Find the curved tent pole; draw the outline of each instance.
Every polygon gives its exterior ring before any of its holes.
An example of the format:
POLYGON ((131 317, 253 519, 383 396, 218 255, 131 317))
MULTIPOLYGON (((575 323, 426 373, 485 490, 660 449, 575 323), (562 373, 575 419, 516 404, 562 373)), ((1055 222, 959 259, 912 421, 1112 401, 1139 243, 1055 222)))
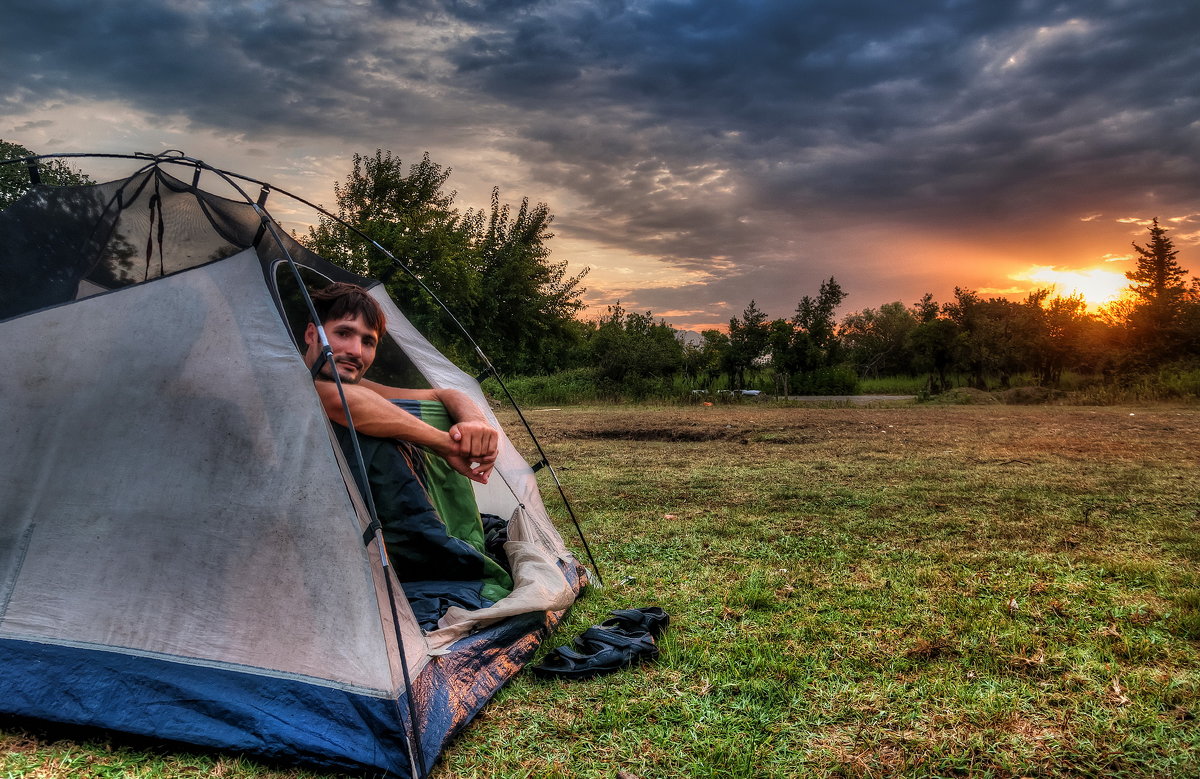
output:
MULTIPOLYGON (((467 329, 435 292, 413 271, 390 251, 360 229, 331 213, 325 208, 289 191, 271 187, 277 192, 309 207, 345 228, 374 247, 414 281, 443 311, 466 339, 485 366, 485 372, 495 378, 525 428, 537 451, 541 462, 548 466, 555 487, 576 531, 589 562, 595 572, 599 586, 604 586, 603 577, 584 533, 563 486, 546 453, 526 417, 497 370, 467 329)), ((238 176, 244 180, 267 187, 272 185, 248 177, 238 176)))
MULTIPOLYGON (((294 260, 281 238, 274 220, 263 205, 270 186, 258 181, 263 188, 258 201, 253 200, 229 175, 198 160, 181 156, 168 158, 170 160, 188 160, 200 168, 213 172, 237 191, 259 216, 262 228, 266 229, 281 251, 301 292, 309 313, 310 320, 316 328, 322 353, 312 368, 314 379, 324 363, 328 363, 350 431, 356 463, 360 473, 367 474, 357 431, 354 426, 342 381, 337 371, 333 369, 333 354, 324 328, 294 260)), ((391 568, 382 534, 382 528, 370 489, 363 495, 371 518, 368 532, 376 543, 380 556, 396 638, 408 706, 409 721, 410 759, 419 777, 425 777, 429 772, 421 744, 420 726, 415 700, 416 691, 410 678, 396 601, 397 596, 392 583, 391 568)))
MULTIPOLYGON (((66 157, 95 157, 148 160, 147 164, 132 175, 138 175, 151 169, 158 169, 163 162, 195 166, 197 172, 193 181, 193 187, 201 170, 207 170, 218 176, 236 191, 253 208, 265 230, 269 232, 282 253, 302 294, 311 320, 316 325, 322 353, 313 369, 315 374, 325 362, 332 363, 332 351, 325 332, 293 257, 282 240, 274 221, 263 206, 262 198, 256 202, 236 183, 235 178, 259 184, 268 192, 270 185, 241 175, 229 173, 211 166, 198 159, 188 157, 180 151, 169 155, 90 154, 80 153, 37 155, 9 160, 0 160, 0 165, 24 162, 34 171, 39 159, 66 157)), ((370 519, 369 538, 377 542, 387 589, 408 705, 410 760, 419 777, 427 776, 428 770, 421 744, 419 719, 415 702, 415 689, 410 678, 394 590, 390 574, 390 566, 382 536, 382 530, 372 496, 368 490, 364 496, 370 519)), ((360 473, 366 473, 360 446, 340 377, 335 369, 332 374, 352 437, 354 454, 360 473)))
POLYGON ((596 574, 599 586, 603 586, 603 578, 578 519, 566 495, 565 490, 541 444, 526 417, 497 370, 467 329, 435 292, 403 262, 369 235, 324 208, 286 190, 278 189, 280 193, 312 208, 322 215, 332 220, 370 244, 382 253, 397 267, 409 276, 444 312, 467 340, 485 366, 485 373, 495 378, 534 444, 542 463, 549 467, 550 473, 561 500, 575 528, 588 560, 596 574))
MULTIPOLYGON (((601 572, 560 480, 530 424, 497 370, 463 324, 428 285, 391 252, 366 233, 330 212, 325 208, 287 190, 276 188, 264 181, 240 174, 216 168, 173 150, 158 156, 140 153, 134 155, 120 154, 66 153, 39 155, 0 161, 0 165, 12 162, 25 162, 32 165, 37 159, 87 157, 153 160, 153 166, 164 162, 195 165, 210 171, 219 176, 241 194, 269 224, 268 228, 283 252, 299 283, 300 278, 294 262, 279 238, 273 222, 259 204, 255 204, 232 180, 237 179, 276 191, 308 207, 345 228, 373 246, 413 280, 443 311, 467 340, 485 366, 485 372, 495 378, 514 409, 534 444, 542 463, 548 466, 555 486, 580 540, 600 586, 604 584, 601 572)), ((299 284, 310 309, 310 317, 316 318, 303 283, 299 284)), ((340 380, 338 386, 341 395, 340 380)))

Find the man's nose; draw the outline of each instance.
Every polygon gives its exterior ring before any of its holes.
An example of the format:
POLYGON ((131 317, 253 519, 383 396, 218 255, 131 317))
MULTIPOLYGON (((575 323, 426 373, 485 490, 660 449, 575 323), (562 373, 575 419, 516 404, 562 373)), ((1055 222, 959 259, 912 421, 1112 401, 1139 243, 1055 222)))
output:
POLYGON ((362 351, 362 343, 357 339, 347 339, 345 346, 345 351, 349 354, 357 357, 361 355, 362 351))

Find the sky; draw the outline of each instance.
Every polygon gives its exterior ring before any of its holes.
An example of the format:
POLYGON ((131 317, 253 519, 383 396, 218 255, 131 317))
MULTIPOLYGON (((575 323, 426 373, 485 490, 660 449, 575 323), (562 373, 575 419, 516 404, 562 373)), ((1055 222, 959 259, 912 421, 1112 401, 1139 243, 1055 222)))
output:
MULTIPOLYGON (((659 0, 7 0, 0 25, 0 137, 39 152, 182 152, 332 206, 334 183, 346 178, 353 154, 386 149, 410 163, 425 154, 450 169, 459 208, 486 208, 493 185, 506 203, 545 202, 554 216, 551 253, 574 273, 589 267, 586 300, 594 313, 619 300, 627 310, 649 311, 681 328, 723 327, 752 300, 772 317, 787 317, 831 275, 848 294, 841 313, 932 295, 946 302, 958 286, 990 295, 1021 296, 1040 286, 1098 301, 1121 285, 1151 217, 1168 228, 1184 268, 1200 273, 1200 1, 1183 0, 745 0, 730 3, 659 0)), ((130 173, 129 163, 80 161, 73 164, 100 181, 130 173)), ((301 225, 314 217, 269 201, 284 224, 301 225)))

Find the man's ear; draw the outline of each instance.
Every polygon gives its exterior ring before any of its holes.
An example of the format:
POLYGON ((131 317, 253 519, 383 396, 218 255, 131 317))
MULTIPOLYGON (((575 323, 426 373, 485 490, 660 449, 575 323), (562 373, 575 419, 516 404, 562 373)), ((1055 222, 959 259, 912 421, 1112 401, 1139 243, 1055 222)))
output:
POLYGON ((304 342, 307 347, 311 347, 318 342, 316 325, 310 321, 306 326, 304 333, 304 342))

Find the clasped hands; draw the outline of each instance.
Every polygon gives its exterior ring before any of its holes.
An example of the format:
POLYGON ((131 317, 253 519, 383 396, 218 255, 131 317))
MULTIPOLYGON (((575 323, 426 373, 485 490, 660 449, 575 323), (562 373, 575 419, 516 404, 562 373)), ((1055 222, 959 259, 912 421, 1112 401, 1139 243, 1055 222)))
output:
POLYGON ((486 422, 478 421, 463 421, 449 427, 448 436, 449 443, 446 450, 438 452, 454 470, 479 483, 486 484, 497 459, 499 437, 497 431, 486 422))

